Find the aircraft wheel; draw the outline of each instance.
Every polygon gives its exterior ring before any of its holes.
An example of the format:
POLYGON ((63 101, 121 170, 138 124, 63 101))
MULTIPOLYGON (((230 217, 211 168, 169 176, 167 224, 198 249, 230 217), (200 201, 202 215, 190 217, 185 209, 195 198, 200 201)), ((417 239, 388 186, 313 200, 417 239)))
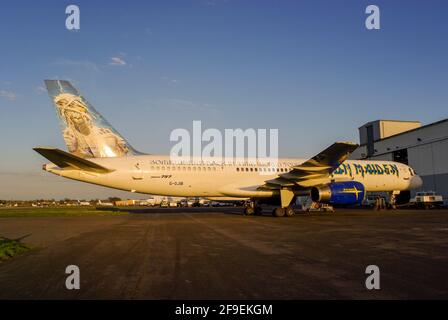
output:
POLYGON ((284 210, 285 212, 285 216, 290 217, 295 215, 295 212, 293 208, 289 207, 288 207, 284 210))
POLYGON ((249 206, 250 207, 246 207, 244 210, 244 214, 247 215, 253 215, 255 212, 254 208, 253 208, 249 206))
POLYGON ((272 216, 279 217, 283 217, 285 214, 285 210, 283 208, 279 207, 274 209, 272 214, 274 215, 272 216))

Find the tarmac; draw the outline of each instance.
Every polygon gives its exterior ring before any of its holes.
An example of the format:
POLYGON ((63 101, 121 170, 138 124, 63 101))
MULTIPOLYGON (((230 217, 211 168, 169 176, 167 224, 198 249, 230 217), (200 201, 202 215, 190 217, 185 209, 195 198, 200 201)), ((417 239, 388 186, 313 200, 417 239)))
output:
POLYGON ((26 218, 0 218, 0 235, 13 239, 23 237, 22 241, 33 246, 34 250, 0 263, 0 299, 448 299, 448 210, 408 210, 384 211, 339 209, 334 213, 299 214, 293 217, 275 218, 266 212, 263 216, 243 216, 240 208, 192 208, 162 209, 154 208, 120 216, 26 218), (77 265, 80 270, 80 290, 68 290, 65 286, 66 277, 65 270, 68 265, 77 265), (365 283, 367 276, 366 267, 374 264, 380 269, 380 290, 367 290, 365 283))

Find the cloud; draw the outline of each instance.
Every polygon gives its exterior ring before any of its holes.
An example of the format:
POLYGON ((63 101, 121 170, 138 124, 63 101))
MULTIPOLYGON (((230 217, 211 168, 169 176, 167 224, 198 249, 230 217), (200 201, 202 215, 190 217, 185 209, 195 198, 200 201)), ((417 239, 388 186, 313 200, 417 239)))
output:
POLYGON ((111 63, 110 61, 109 65, 116 66, 125 66, 127 64, 122 58, 118 57, 111 57, 111 63))
POLYGON ((16 99, 16 94, 13 92, 4 90, 0 90, 0 97, 3 98, 4 98, 10 101, 15 101, 16 99))
POLYGON ((147 26, 144 31, 146 35, 151 36, 153 33, 152 29, 148 27, 147 26))
POLYGON ((179 80, 167 77, 168 76, 164 76, 160 78, 164 81, 167 81, 172 83, 175 84, 179 83, 179 80))
POLYGON ((45 93, 47 90, 46 91, 45 87, 41 86, 37 86, 35 89, 36 93, 39 94, 45 93))

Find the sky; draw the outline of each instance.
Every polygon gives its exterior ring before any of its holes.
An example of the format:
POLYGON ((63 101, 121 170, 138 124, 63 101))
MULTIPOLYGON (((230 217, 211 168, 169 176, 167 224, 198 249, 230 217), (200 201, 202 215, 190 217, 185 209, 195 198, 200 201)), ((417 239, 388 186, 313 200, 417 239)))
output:
POLYGON ((380 119, 418 120, 425 124, 447 118, 448 78, 448 1, 417 1, 336 0, 328 1, 245 0, 113 1, 2 1, 0 18, 0 199, 71 198, 102 198, 110 196, 134 197, 127 193, 59 178, 41 170, 41 165, 47 161, 31 149, 37 146, 53 146, 66 150, 54 109, 43 85, 43 79, 69 79, 108 121, 138 150, 154 154, 168 154, 173 144, 169 139, 170 132, 177 128, 192 129, 192 120, 201 120, 203 128, 279 128, 279 155, 286 157, 311 157, 335 141, 358 141, 358 127, 369 121, 380 119), (369 30, 365 28, 366 6, 376 4, 380 10, 380 30, 369 30), (80 30, 67 30, 65 8, 72 3, 80 7, 80 30))

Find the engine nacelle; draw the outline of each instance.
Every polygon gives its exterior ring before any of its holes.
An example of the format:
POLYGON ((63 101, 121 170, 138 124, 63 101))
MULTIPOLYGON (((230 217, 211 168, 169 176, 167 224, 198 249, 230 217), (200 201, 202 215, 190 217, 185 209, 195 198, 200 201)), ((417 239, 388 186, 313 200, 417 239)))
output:
POLYGON ((314 187, 311 190, 311 197, 314 202, 319 202, 332 204, 339 205, 348 205, 361 204, 364 199, 366 193, 364 185, 362 183, 355 181, 351 181, 347 182, 342 182, 332 183, 325 185, 314 187))

